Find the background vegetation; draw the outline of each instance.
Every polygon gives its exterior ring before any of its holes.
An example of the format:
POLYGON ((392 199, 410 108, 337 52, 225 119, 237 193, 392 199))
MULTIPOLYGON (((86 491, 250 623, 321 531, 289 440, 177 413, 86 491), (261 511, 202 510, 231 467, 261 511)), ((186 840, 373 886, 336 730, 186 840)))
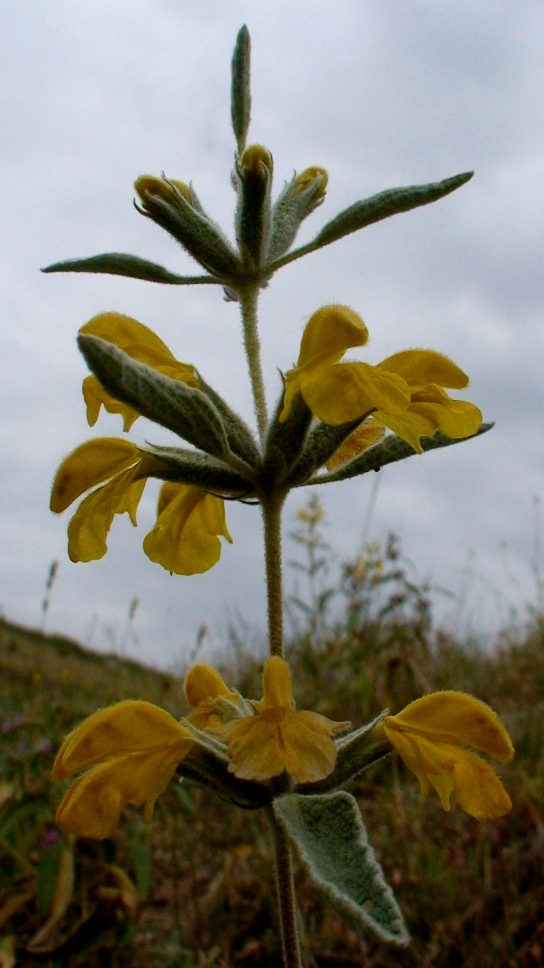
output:
MULTIPOLYGON (((299 530, 292 536, 303 551, 301 594, 290 599, 292 634, 290 653, 298 706, 360 724, 387 707, 395 711, 426 691, 452 687, 477 695, 496 709, 512 734, 518 755, 500 773, 514 803, 513 812, 498 822, 479 823, 455 808, 443 813, 437 797, 422 798, 415 778, 393 757, 373 767, 352 784, 374 848, 404 912, 413 941, 406 950, 390 949, 352 927, 327 906, 299 870, 298 895, 303 919, 308 968, 416 966, 512 966, 530 968, 544 964, 544 616, 529 611, 523 633, 503 630, 491 652, 433 629, 429 588, 413 583, 393 537, 385 548, 370 546, 330 580, 331 555, 320 534, 321 510, 314 500, 299 516, 299 530)), ((97 655, 67 640, 3 623, 0 629, 0 966, 174 968, 280 966, 268 832, 261 814, 237 811, 189 784, 172 785, 159 802, 152 825, 145 825, 137 812, 128 809, 115 839, 101 843, 61 836, 54 826, 54 811, 63 790, 49 776, 53 758, 62 736, 96 707, 127 697, 147 698, 179 716, 185 711, 181 676, 160 673, 114 655, 97 655)), ((231 632, 222 672, 248 696, 260 696, 260 662, 249 653, 240 637, 231 632)))

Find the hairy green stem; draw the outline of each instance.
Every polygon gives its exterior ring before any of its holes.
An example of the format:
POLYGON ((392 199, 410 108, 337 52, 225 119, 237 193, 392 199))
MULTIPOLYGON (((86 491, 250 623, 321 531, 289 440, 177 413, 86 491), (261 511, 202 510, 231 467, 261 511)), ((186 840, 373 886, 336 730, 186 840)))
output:
POLYGON ((240 298, 244 340, 244 346, 248 363, 258 429, 261 443, 264 441, 268 421, 260 354, 260 345, 257 322, 257 311, 259 290, 256 286, 243 291, 240 298))
POLYGON ((274 837, 276 883, 282 945, 285 968, 303 968, 298 934, 296 900, 294 887, 292 853, 290 844, 286 833, 278 823, 271 809, 267 810, 274 837))
POLYGON ((268 623, 270 655, 283 656, 283 604, 282 581, 281 528, 281 512, 283 501, 283 495, 262 498, 261 502, 264 525, 264 532, 268 617, 268 623))

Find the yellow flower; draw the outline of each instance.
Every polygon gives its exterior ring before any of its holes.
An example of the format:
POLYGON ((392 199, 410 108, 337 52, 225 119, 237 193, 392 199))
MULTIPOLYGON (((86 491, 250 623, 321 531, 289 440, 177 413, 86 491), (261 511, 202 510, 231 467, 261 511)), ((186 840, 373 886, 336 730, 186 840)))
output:
POLYGON ((432 436, 437 429, 454 440, 472 436, 478 431, 482 418, 481 412, 473 403, 450 398, 443 388, 465 389, 469 381, 467 375, 452 361, 444 355, 428 350, 407 350, 390 356, 379 364, 378 368, 401 377, 406 381, 410 389, 411 402, 407 410, 400 414, 387 413, 379 410, 373 414, 374 419, 405 439, 417 452, 421 452, 420 436, 432 436))
MULTIPOLYGON (((110 312, 98 315, 81 328, 80 333, 99 337, 115 345, 137 361, 145 364, 165 375, 194 387, 199 387, 199 380, 195 369, 192 365, 178 362, 166 345, 153 331, 133 318, 117 313, 110 312)), ((95 376, 89 376, 83 380, 83 394, 87 409, 87 419, 90 426, 96 424, 102 404, 108 412, 121 414, 123 420, 123 429, 127 432, 140 415, 136 410, 117 400, 105 391, 95 376)))
POLYGON ((314 415, 323 422, 333 426, 352 421, 372 413, 374 419, 408 441, 416 451, 421 452, 420 437, 431 435, 438 429, 453 439, 471 436, 477 432, 481 421, 481 411, 471 403, 450 398, 443 387, 462 389, 468 385, 468 377, 456 364, 445 356, 432 350, 406 350, 389 357, 376 366, 358 362, 339 362, 348 348, 366 345, 369 331, 359 316, 347 307, 334 305, 321 308, 311 316, 304 330, 297 366, 286 373, 284 407, 279 420, 285 421, 290 414, 294 397, 299 392, 314 415))
POLYGON ((239 718, 211 731, 228 744, 229 770, 241 779, 263 781, 286 772, 301 783, 315 782, 328 776, 334 769, 337 751, 331 735, 348 727, 350 723, 336 723, 319 714, 308 711, 295 711, 292 696, 291 678, 288 666, 280 657, 270 657, 265 664, 263 675, 263 698, 255 707, 255 715, 239 718))
POLYGON ((242 701, 237 693, 229 689, 220 675, 213 667, 205 664, 197 664, 188 671, 184 683, 185 698, 193 710, 185 719, 200 730, 221 726, 224 721, 217 708, 227 704, 232 707, 238 707, 242 713, 242 701))
POLYGON ((402 413, 410 404, 410 394, 405 380, 365 363, 338 363, 348 348, 366 345, 369 331, 360 317, 348 307, 332 305, 320 308, 310 318, 303 333, 297 366, 286 373, 284 405, 280 418, 282 422, 288 418, 295 395, 299 392, 314 415, 328 425, 337 425, 354 420, 377 409, 394 413, 402 413))
POLYGON ((144 540, 143 547, 150 560, 160 564, 172 574, 190 575, 205 572, 216 564, 221 554, 220 534, 232 544, 232 539, 227 529, 223 499, 192 486, 165 482, 160 491, 157 510, 158 516, 155 526, 144 540))
MULTIPOLYGON (((98 438, 81 445, 62 462, 53 484, 50 508, 59 514, 86 491, 95 488, 80 504, 68 527, 68 551, 72 561, 91 561, 103 557, 107 551, 106 539, 115 514, 127 512, 135 526, 137 509, 148 476, 159 476, 165 467, 160 459, 141 450, 131 442, 115 438, 98 438)), ((172 573, 188 575, 206 571, 218 561, 221 553, 220 533, 232 542, 226 527, 223 500, 195 487, 181 484, 165 484, 160 493, 157 523, 144 542, 144 550, 151 560, 160 564, 172 573)))
POLYGON ((88 770, 66 793, 57 811, 56 820, 59 826, 77 835, 101 839, 112 836, 118 824, 123 803, 145 806, 145 819, 151 819, 155 802, 170 781, 178 765, 191 748, 191 733, 164 710, 147 701, 124 701, 93 714, 65 739, 56 757, 52 775, 61 781, 76 773, 88 770))
POLYGON ((497 715, 484 703, 466 694, 452 691, 444 691, 426 696, 411 703, 397 715, 387 717, 377 728, 400 754, 405 764, 417 775, 423 795, 428 794, 431 785, 437 791, 444 809, 449 811, 452 792, 460 807, 477 819, 494 819, 502 816, 511 809, 511 801, 502 784, 490 766, 478 756, 465 748, 471 747, 504 762, 512 758, 514 751, 510 738, 497 715))

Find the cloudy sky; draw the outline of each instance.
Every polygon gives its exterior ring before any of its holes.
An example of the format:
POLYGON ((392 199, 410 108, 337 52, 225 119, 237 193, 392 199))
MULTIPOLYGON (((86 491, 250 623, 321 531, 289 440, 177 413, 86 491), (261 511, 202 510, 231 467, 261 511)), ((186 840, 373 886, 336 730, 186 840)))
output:
MULTIPOLYGON (((207 624, 210 643, 220 644, 229 620, 247 623, 250 636, 263 628, 265 603, 258 509, 229 504, 228 522, 234 543, 206 576, 172 577, 144 557, 140 543, 154 521, 155 488, 147 486, 136 532, 124 516, 113 523, 106 559, 74 566, 65 552, 68 514, 58 518, 47 509, 51 482, 60 459, 86 438, 120 433, 120 419, 104 414, 93 431, 87 427, 80 388, 86 369, 74 342, 79 325, 108 308, 134 316, 157 331, 179 359, 192 363, 250 421, 252 411, 235 303, 225 304, 217 287, 170 287, 104 276, 39 274, 40 265, 106 251, 130 251, 185 274, 195 267, 170 238, 133 209, 133 180, 144 172, 191 181, 211 215, 232 235, 233 194, 229 184, 234 145, 229 123, 230 56, 238 29, 245 21, 252 35, 253 117, 249 141, 264 143, 273 152, 276 193, 293 172, 318 163, 331 176, 325 204, 306 222, 300 242, 353 201, 394 186, 435 181, 468 169, 477 171, 472 182, 437 204, 382 222, 283 269, 261 299, 261 329, 265 376, 271 401, 279 391, 277 368, 287 369, 296 360, 303 323, 318 306, 335 301, 350 305, 364 317, 372 337, 364 358, 373 363, 404 347, 431 347, 450 355, 472 376, 469 396, 497 426, 483 438, 383 469, 375 492, 375 475, 321 489, 329 523, 325 535, 340 560, 358 552, 363 536, 382 541, 390 530, 397 532, 417 574, 452 592, 439 598, 438 614, 451 629, 466 624, 487 633, 535 600, 535 574, 543 569, 539 499, 543 497, 544 137, 544 6, 540 0, 412 0, 279 0, 266 4, 237 0, 4 0, 0 8, 2 67, 1 211, 0 440, 0 601, 7 619, 38 627, 49 564, 60 561, 46 626, 102 648, 122 647, 130 602, 141 599, 133 626, 140 644, 124 642, 131 655, 163 665, 175 665, 193 644, 200 625, 207 624)), ((141 420, 132 439, 170 442, 168 435, 141 420)), ((305 492, 298 490, 286 506, 285 532, 291 531, 305 492)))

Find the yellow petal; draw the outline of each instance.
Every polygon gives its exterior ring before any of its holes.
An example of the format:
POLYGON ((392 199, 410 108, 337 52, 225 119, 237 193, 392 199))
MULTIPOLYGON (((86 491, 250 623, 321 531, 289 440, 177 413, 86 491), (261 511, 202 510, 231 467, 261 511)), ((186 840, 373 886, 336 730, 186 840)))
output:
POLYGON ((50 506, 52 511, 59 513, 66 509, 81 494, 98 484, 112 477, 135 463, 139 456, 138 448, 132 443, 118 438, 100 438, 83 443, 63 461, 58 470, 53 485, 50 506))
POLYGON ((323 716, 307 711, 291 712, 282 728, 282 736, 285 747, 285 768, 288 774, 293 776, 301 783, 317 782, 326 777, 333 771, 337 756, 337 748, 331 737, 331 725, 335 732, 346 727, 346 723, 333 724, 323 716))
POLYGON ((386 718, 385 722, 391 729, 411 732, 429 740, 463 746, 470 746, 487 754, 502 762, 510 760, 514 753, 514 748, 507 732, 496 713, 482 701, 464 693, 452 691, 442 691, 425 696, 411 703, 395 716, 386 718))
POLYGON ((379 364, 379 368, 399 375, 411 386, 422 386, 432 383, 440 386, 457 389, 464 389, 469 383, 468 377, 454 362, 444 355, 431 350, 406 350, 388 357, 379 364))
POLYGON ((97 767, 77 781, 69 790, 58 808, 56 819, 59 826, 77 835, 103 839, 112 836, 118 824, 122 806, 124 802, 139 806, 145 804, 145 818, 150 821, 156 799, 169 783, 178 765, 190 749, 191 741, 183 739, 173 745, 160 748, 151 753, 147 752, 129 753, 112 759, 97 767))
POLYGON ((401 414, 391 414, 378 410, 373 413, 373 418, 378 422, 409 443, 418 454, 423 452, 420 441, 421 436, 431 436, 437 429, 436 421, 423 414, 419 413, 417 409, 410 407, 401 414))
POLYGON ((105 391, 94 376, 88 376, 83 380, 82 390, 87 410, 87 419, 89 426, 94 426, 98 418, 102 405, 110 414, 120 414, 123 419, 123 431, 128 432, 133 424, 140 416, 139 412, 127 405, 117 400, 105 391))
POLYGON ((237 693, 229 689, 220 675, 213 667, 205 664, 200 664, 193 667, 187 673, 184 684, 185 697, 193 710, 185 719, 199 729, 215 729, 223 724, 225 717, 224 712, 230 720, 233 710, 233 706, 238 708, 240 715, 247 715, 247 710, 244 706, 243 701, 237 693))
POLYGON ((478 431, 482 418, 481 411, 472 403, 451 398, 444 390, 436 386, 430 386, 412 394, 410 411, 416 412, 430 421, 435 423, 435 427, 453 439, 460 439, 474 435, 478 431))
POLYGON ((263 698, 258 705, 259 709, 286 707, 292 706, 292 690, 290 670, 288 664, 281 658, 277 656, 272 656, 265 662, 262 679, 263 689, 263 698))
POLYGON ((212 667, 206 664, 197 664, 188 671, 184 683, 184 690, 186 699, 190 706, 194 708, 207 699, 234 695, 217 671, 212 667))
POLYGON ((384 428, 371 417, 366 420, 344 441, 326 464, 327 470, 331 471, 340 466, 352 460, 367 449, 381 440, 384 435, 384 428))
POLYGON ((303 333, 297 367, 301 367, 325 359, 329 362, 339 361, 347 349, 364 345, 368 339, 368 330, 362 319, 352 310, 348 307, 340 305, 330 305, 318 309, 309 319, 303 333))
POLYGON ((134 479, 139 469, 137 465, 128 469, 94 491, 83 500, 68 526, 68 549, 70 558, 73 562, 96 560, 104 556, 107 551, 106 539, 115 514, 128 512, 134 525, 136 525, 136 511, 146 483, 146 478, 134 479))
POLYGON ((195 368, 189 364, 182 363, 177 360, 163 341, 150 329, 133 318, 116 313, 104 313, 95 317, 82 327, 80 333, 97 336, 114 344, 134 359, 152 367, 172 378, 187 383, 192 386, 198 386, 199 382, 195 368))
POLYGON ((454 767, 454 795, 459 806, 478 820, 489 819, 496 819, 511 811, 512 803, 500 780, 490 766, 476 755, 469 752, 463 751, 454 767))
MULTIPOLYGON (((454 791, 454 768, 452 771, 434 775, 429 775, 425 778, 428 784, 432 785, 438 794, 443 808, 447 813, 451 809, 450 804, 451 795, 454 791)), ((420 784, 421 785, 421 777, 420 784)))
POLYGON ((186 486, 171 482, 165 482, 162 486, 160 490, 157 502, 157 517, 159 517, 169 504, 180 495, 181 491, 186 486))
POLYGON ((387 717, 383 723, 383 729, 388 739, 400 755, 408 768, 418 776, 430 778, 445 773, 452 773, 454 767, 457 751, 455 747, 446 744, 433 741, 423 736, 418 735, 411 731, 405 731, 398 728, 394 721, 396 717, 387 717))
POLYGON ((88 335, 94 335, 114 344, 127 353, 130 347, 147 347, 150 352, 170 359, 175 363, 175 358, 164 342, 149 328, 131 317, 117 313, 111 312, 97 315, 81 328, 80 333, 88 335))
POLYGON ((354 420, 376 409, 398 414, 406 409, 411 401, 407 384, 400 378, 364 363, 339 363, 318 371, 305 379, 301 387, 302 395, 313 414, 325 423, 334 426, 354 420))
POLYGON ((472 436, 478 431, 482 418, 481 411, 471 403, 450 398, 439 386, 428 386, 422 390, 413 393, 410 407, 401 414, 391 414, 378 410, 373 415, 375 420, 387 427, 408 442, 419 454, 423 451, 419 440, 423 436, 432 436, 437 429, 452 439, 461 439, 472 436))
POLYGON ((143 547, 150 560, 159 563, 171 573, 187 575, 202 573, 210 569, 220 559, 221 545, 218 535, 224 536, 228 541, 232 541, 226 526, 223 500, 191 486, 175 485, 178 489, 177 495, 171 498, 172 486, 163 489, 169 497, 168 504, 160 511, 155 527, 145 538, 143 547))
POLYGON ((284 772, 285 768, 285 752, 279 740, 278 716, 284 716, 284 711, 267 710, 263 713, 234 720, 213 731, 223 740, 228 742, 229 761, 229 771, 239 778, 263 782, 284 772))
POLYGON ((191 733, 182 726, 164 709, 143 700, 126 700, 100 710, 89 717, 65 738, 57 754, 53 768, 54 778, 61 780, 112 757, 131 752, 150 752, 159 748, 190 740, 191 733))

